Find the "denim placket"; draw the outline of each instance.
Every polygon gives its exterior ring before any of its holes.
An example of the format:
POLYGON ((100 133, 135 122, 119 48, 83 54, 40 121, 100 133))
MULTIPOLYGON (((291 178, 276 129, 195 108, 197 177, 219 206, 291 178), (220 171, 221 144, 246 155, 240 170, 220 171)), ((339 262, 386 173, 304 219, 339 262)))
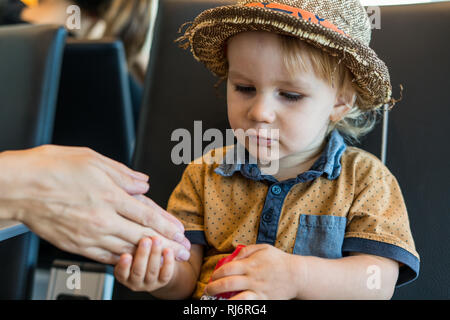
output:
POLYGON ((260 220, 258 235, 256 243, 264 243, 274 245, 276 240, 277 233, 279 220, 284 201, 286 197, 293 185, 290 181, 289 183, 283 182, 285 183, 274 183, 270 185, 262 212, 260 220))

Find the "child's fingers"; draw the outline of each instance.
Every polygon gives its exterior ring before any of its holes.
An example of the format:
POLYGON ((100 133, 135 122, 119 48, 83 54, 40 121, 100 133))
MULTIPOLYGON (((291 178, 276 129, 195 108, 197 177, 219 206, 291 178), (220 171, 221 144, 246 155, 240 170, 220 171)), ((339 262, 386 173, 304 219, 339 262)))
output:
POLYGON ((130 272, 132 257, 130 254, 122 254, 119 261, 116 265, 114 269, 114 275, 118 281, 123 283, 127 281, 130 274, 130 272))
POLYGON ((151 239, 147 238, 143 238, 140 242, 134 257, 130 275, 129 280, 132 284, 137 285, 141 285, 145 277, 147 266, 148 257, 151 250, 152 243, 151 239))
POLYGON ((170 248, 166 248, 163 252, 164 259, 162 268, 161 268, 159 276, 159 281, 164 284, 169 282, 169 281, 172 277, 175 265, 174 255, 172 250, 170 248))
POLYGON ((152 248, 148 262, 147 270, 145 278, 145 282, 148 283, 153 283, 157 281, 161 265, 161 252, 162 250, 161 245, 161 241, 158 237, 154 237, 152 238, 153 242, 152 248))

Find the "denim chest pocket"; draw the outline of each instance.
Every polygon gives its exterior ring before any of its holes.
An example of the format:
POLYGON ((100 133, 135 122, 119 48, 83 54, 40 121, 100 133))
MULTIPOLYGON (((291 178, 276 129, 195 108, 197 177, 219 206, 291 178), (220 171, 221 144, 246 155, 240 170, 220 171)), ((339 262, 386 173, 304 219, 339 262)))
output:
POLYGON ((293 253, 295 254, 307 256, 314 256, 333 259, 342 257, 342 248, 347 220, 346 217, 342 217, 326 215, 300 215, 299 223, 293 253))

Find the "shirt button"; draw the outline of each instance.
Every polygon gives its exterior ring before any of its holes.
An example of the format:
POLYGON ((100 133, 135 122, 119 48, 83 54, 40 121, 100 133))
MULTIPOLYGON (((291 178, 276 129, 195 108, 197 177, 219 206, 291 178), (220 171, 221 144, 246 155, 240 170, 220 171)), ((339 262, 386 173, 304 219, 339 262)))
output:
POLYGON ((262 217, 265 222, 269 222, 271 221, 273 216, 272 214, 272 210, 270 210, 264 214, 263 217, 262 217))
POLYGON ((271 189, 272 193, 276 195, 279 195, 282 191, 281 187, 277 185, 274 185, 271 189))

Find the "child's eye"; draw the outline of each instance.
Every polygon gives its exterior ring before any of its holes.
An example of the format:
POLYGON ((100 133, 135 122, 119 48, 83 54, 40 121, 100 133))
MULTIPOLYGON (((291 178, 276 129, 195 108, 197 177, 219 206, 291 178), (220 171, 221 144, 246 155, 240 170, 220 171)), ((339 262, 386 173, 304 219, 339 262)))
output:
POLYGON ((235 85, 235 91, 242 92, 246 93, 251 92, 255 90, 255 88, 251 87, 246 87, 238 85, 235 85))
POLYGON ((290 101, 294 101, 293 102, 300 100, 303 96, 299 94, 280 93, 280 95, 284 96, 284 97, 290 101))

